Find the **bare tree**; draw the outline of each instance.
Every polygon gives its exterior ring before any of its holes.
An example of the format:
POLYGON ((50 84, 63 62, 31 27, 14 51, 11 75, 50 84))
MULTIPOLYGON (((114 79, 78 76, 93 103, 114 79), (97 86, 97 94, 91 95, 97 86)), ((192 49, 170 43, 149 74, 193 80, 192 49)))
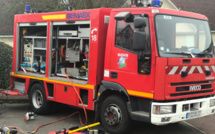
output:
MULTIPOLYGON (((25 5, 31 5, 31 8, 35 8, 37 12, 38 11, 40 10, 47 11, 62 11, 67 8, 63 3, 62 5, 62 0, 0 0, 5 2, 0 3, 1 4, 3 3, 4 6, 0 7, 0 13, 1 11, 0 18, 0 24, 8 24, 8 20, 11 25, 12 28, 12 25, 15 13, 16 14, 23 14, 25 5)), ((89 9, 94 8, 107 7, 116 8, 121 7, 125 4, 127 0, 68 0, 70 6, 71 5, 75 10, 84 9, 89 9)))

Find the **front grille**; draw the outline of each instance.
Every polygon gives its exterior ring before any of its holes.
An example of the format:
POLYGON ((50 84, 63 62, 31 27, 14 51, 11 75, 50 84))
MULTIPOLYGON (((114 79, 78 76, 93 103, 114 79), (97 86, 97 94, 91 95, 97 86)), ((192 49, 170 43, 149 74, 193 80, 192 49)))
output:
MULTIPOLYGON (((183 87, 176 87, 176 92, 189 91, 190 91, 190 86, 187 86, 183 87)), ((209 89, 213 86, 210 84, 206 85, 201 85, 201 89, 199 90, 205 89, 209 89)))
POLYGON ((171 86, 175 86, 186 85, 199 84, 213 83, 215 81, 212 80, 210 81, 202 81, 188 82, 175 83, 171 83, 171 86))
POLYGON ((188 92, 184 93, 180 93, 170 94, 171 97, 183 96, 188 95, 200 94, 205 93, 209 93, 214 91, 212 90, 204 90, 202 91, 188 92))

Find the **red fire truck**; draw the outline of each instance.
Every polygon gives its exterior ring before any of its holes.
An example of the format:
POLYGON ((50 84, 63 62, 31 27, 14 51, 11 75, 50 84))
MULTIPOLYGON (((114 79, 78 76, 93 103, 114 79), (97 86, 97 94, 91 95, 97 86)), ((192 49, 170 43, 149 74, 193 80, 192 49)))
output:
POLYGON ((214 83, 215 75, 215 63, 212 39, 207 17, 203 15, 187 12, 167 9, 163 9, 158 7, 137 7, 135 8, 124 8, 116 9, 106 8, 83 10, 42 13, 32 13, 19 15, 15 15, 14 30, 13 65, 11 76, 11 86, 9 91, 4 91, 7 95, 20 96, 28 95, 31 107, 34 112, 38 114, 46 114, 51 111, 52 102, 57 102, 66 104, 77 107, 82 107, 76 93, 64 73, 65 71, 77 89, 86 109, 95 111, 97 120, 100 120, 106 130, 112 133, 120 133, 126 130, 129 126, 132 120, 144 121, 159 125, 163 125, 214 114, 215 110, 214 83))

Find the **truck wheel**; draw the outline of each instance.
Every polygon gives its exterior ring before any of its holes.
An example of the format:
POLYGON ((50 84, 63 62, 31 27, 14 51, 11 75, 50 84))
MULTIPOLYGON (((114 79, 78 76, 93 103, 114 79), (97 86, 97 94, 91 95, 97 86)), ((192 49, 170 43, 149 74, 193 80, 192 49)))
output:
POLYGON ((46 98, 45 90, 43 86, 40 84, 36 84, 34 85, 33 85, 30 91, 29 97, 30 105, 30 106, 34 113, 39 114, 48 114, 50 112, 51 108, 51 102, 49 102, 46 98))
POLYGON ((131 121, 126 105, 126 101, 122 98, 118 96, 108 96, 103 102, 101 106, 100 117, 101 122, 104 127, 108 132, 118 134, 126 132, 127 130, 130 126, 131 121))

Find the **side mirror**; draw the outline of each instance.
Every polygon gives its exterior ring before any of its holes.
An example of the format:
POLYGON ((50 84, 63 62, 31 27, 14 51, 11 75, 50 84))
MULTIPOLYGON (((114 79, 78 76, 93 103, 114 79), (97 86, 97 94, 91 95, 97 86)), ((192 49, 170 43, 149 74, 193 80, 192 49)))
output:
POLYGON ((134 32, 133 41, 133 50, 138 51, 146 50, 145 49, 146 45, 145 41, 146 43, 146 33, 144 32, 135 30, 134 32))
POLYGON ((131 13, 130 15, 130 12, 121 12, 116 15, 115 16, 115 20, 119 21, 124 20, 125 20, 130 17, 131 13))
POLYGON ((146 19, 145 19, 141 17, 137 17, 135 18, 134 19, 134 27, 137 28, 141 28, 146 27, 146 19))

